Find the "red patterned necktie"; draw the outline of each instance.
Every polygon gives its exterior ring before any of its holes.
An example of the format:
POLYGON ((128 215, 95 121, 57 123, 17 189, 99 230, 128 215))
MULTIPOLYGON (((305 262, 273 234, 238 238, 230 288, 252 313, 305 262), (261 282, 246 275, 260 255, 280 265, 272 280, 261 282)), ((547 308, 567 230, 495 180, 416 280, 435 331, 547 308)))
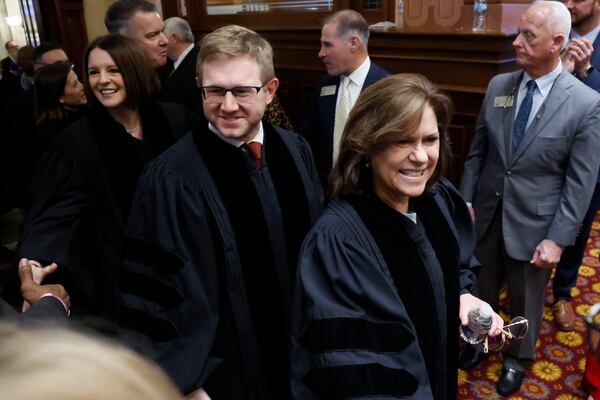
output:
POLYGON ((249 152, 252 156, 254 158, 255 162, 256 169, 260 168, 261 162, 261 147, 262 147, 261 143, 257 142, 249 142, 245 144, 245 145, 249 152))

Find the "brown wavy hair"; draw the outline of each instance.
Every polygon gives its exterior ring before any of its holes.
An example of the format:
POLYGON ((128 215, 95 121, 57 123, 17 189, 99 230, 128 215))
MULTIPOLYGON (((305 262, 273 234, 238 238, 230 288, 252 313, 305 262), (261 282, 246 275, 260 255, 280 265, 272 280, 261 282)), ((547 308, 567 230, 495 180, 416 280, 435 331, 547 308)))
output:
POLYGON ((423 76, 418 74, 403 73, 387 77, 368 87, 360 96, 350 113, 343 133, 339 156, 329 176, 330 198, 343 197, 350 195, 361 195, 372 188, 372 171, 368 164, 372 156, 389 145, 407 137, 419 127, 425 107, 430 104, 436 116, 440 135, 440 155, 434 172, 427 183, 426 191, 447 171, 452 158, 452 154, 447 135, 447 131, 452 115, 452 103, 448 96, 444 94, 432 83, 423 76))

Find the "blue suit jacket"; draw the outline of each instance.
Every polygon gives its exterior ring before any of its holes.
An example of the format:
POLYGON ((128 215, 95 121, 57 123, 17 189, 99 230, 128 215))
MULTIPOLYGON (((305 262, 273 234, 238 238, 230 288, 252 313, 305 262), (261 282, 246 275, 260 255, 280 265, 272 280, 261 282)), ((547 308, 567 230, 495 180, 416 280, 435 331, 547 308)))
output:
MULTIPOLYGON (((580 80, 589 87, 597 91, 600 91, 600 33, 594 41, 593 46, 594 50, 591 57, 590 62, 594 69, 592 71, 587 78, 580 80)), ((597 183, 600 183, 600 170, 597 177, 597 183)))
MULTIPOLYGON (((336 76, 324 75, 320 80, 318 85, 315 90, 309 111, 299 132, 302 135, 307 139, 311 147, 313 154, 319 173, 327 173, 331 170, 332 164, 333 140, 333 135, 337 94, 340 82, 340 75, 336 76), (336 90, 333 94, 325 96, 321 96, 321 90, 323 87, 336 85, 336 90)), ((390 74, 372 62, 361 91, 377 81, 384 78, 390 74)))

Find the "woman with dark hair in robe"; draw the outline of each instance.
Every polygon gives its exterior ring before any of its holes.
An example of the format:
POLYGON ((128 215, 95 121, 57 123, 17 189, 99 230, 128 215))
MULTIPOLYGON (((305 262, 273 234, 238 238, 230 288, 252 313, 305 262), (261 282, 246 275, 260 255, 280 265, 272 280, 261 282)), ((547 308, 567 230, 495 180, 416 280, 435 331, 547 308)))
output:
MULTIPOLYGON (((459 320, 466 325, 468 311, 485 303, 469 293, 474 282, 472 254, 475 242, 470 216, 465 203, 450 182, 441 177, 451 157, 446 131, 451 118, 451 101, 423 77, 413 74, 400 74, 383 79, 363 92, 349 115, 343 136, 339 157, 330 176, 333 200, 305 239, 299 261, 292 320, 292 389, 294 399, 391 398, 448 400, 456 398, 459 320)), ((494 313, 490 335, 503 325, 501 318, 494 313)))
POLYGON ((117 272, 121 263, 124 243, 124 229, 139 176, 147 163, 171 145, 188 130, 187 112, 179 106, 152 101, 161 87, 157 77, 140 47, 132 40, 119 35, 107 35, 93 40, 85 50, 83 66, 85 76, 84 85, 90 107, 86 115, 71 125, 53 141, 41 160, 32 180, 23 236, 19 250, 20 256, 46 264, 57 262, 58 270, 52 277, 63 285, 72 296, 72 315, 85 314, 114 318, 117 289, 117 272))
POLYGON ((69 62, 58 62, 43 67, 36 71, 34 85, 34 109, 36 120, 36 130, 34 138, 34 160, 38 160, 43 154, 49 145, 59 134, 63 130, 77 119, 83 115, 83 107, 88 103, 83 86, 73 68, 73 64, 69 62))

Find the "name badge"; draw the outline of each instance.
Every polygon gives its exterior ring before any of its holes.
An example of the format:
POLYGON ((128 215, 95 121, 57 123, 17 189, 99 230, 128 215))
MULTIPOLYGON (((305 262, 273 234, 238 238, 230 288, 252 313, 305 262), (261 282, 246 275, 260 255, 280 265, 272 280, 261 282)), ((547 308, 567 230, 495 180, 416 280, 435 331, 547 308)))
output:
POLYGON ((498 96, 494 98, 494 107, 496 108, 501 107, 505 108, 510 107, 512 107, 514 102, 514 96, 498 96))
POLYGON ((336 92, 337 85, 331 85, 329 86, 325 86, 321 88, 320 96, 325 96, 334 95, 336 92))

